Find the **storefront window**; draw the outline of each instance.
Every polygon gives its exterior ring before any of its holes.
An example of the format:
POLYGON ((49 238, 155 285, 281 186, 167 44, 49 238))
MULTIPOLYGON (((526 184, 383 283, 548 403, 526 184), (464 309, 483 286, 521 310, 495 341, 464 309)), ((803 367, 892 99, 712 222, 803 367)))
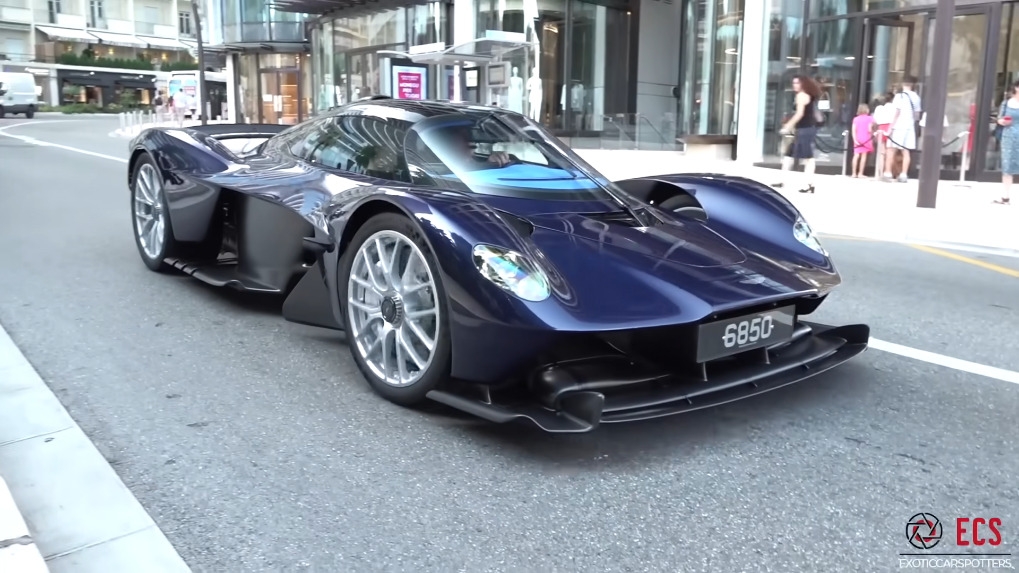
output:
POLYGON ((315 75, 313 79, 313 89, 309 93, 313 94, 316 112, 326 110, 336 105, 336 100, 334 88, 334 77, 333 24, 325 21, 320 28, 313 29, 313 36, 312 45, 315 52, 314 65, 315 75))
POLYGON ((352 18, 334 20, 334 44, 337 52, 342 52, 357 49, 398 44, 402 44, 406 41, 407 33, 407 10, 399 8, 352 18))
POLYGON ((499 80, 484 93, 478 95, 480 104, 494 104, 524 113, 536 121, 556 129, 566 129, 566 121, 563 94, 569 83, 565 81, 566 49, 566 0, 548 0, 540 3, 536 0, 477 0, 477 28, 479 37, 489 30, 523 33, 529 45, 505 55, 502 68, 496 68, 495 78, 499 80))
POLYGON ((574 0, 572 18, 573 25, 571 37, 572 50, 570 70, 571 82, 561 90, 559 106, 570 111, 566 116, 568 130, 578 132, 604 130, 604 116, 627 112, 628 96, 628 58, 630 15, 625 11, 574 0))
POLYGON ((237 85, 238 93, 238 122, 249 123, 257 123, 259 119, 259 113, 260 99, 259 88, 257 84, 259 75, 257 54, 237 54, 237 75, 238 81, 237 85))
POLYGON ((736 133, 736 114, 744 0, 707 0, 698 2, 686 1, 683 22, 684 36, 682 63, 682 93, 678 115, 680 133, 701 135, 710 134, 732 135, 736 133))
POLYGON ((778 133, 792 100, 791 83, 792 77, 800 72, 802 54, 800 46, 804 25, 804 0, 774 0, 770 17, 768 44, 767 87, 762 108, 765 115, 764 123, 763 154, 766 161, 775 161, 782 153, 783 137, 778 133))
POLYGON ((433 2, 426 5, 419 5, 407 9, 410 32, 409 42, 411 46, 429 44, 444 41, 448 24, 446 5, 440 2, 433 2))

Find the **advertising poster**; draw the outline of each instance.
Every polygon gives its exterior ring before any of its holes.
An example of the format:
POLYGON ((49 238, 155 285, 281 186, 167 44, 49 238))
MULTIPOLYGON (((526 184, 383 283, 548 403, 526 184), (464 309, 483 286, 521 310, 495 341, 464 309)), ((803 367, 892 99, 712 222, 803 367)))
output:
POLYGON ((425 67, 398 65, 392 65, 393 90, 395 99, 420 100, 427 99, 428 90, 427 81, 427 68, 425 67))

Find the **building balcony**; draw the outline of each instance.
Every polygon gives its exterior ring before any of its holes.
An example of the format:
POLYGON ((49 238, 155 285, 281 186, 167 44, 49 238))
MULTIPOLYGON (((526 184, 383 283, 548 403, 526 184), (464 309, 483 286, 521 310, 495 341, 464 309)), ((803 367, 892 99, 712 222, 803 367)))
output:
POLYGON ((13 6, 9 4, 17 4, 12 0, 5 0, 5 4, 0 6, 0 22, 30 24, 32 21, 32 13, 31 9, 24 7, 13 6))
POLYGON ((36 10, 35 24, 52 25, 61 28, 69 28, 83 30, 86 26, 87 20, 84 15, 71 14, 65 13, 51 14, 44 10, 36 10))
POLYGON ((139 35, 166 38, 176 38, 178 34, 175 26, 171 25, 148 22, 135 22, 134 32, 139 35))

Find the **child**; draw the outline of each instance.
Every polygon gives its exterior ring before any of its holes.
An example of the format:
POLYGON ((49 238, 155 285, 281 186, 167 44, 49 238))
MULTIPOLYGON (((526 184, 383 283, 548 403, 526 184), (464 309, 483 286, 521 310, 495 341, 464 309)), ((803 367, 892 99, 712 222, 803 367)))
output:
POLYGON ((873 114, 874 122, 876 129, 874 136, 877 141, 877 151, 876 160, 875 179, 880 178, 883 167, 885 164, 885 155, 887 150, 888 138, 891 128, 891 124, 895 114, 895 109, 891 102, 891 96, 886 94, 878 97, 877 100, 878 105, 873 114))
POLYGON ((868 104, 860 104, 852 124, 852 135, 854 147, 854 153, 852 165, 853 172, 852 177, 857 178, 864 177, 864 171, 867 165, 867 158, 874 150, 873 133, 874 120, 870 113, 868 104))

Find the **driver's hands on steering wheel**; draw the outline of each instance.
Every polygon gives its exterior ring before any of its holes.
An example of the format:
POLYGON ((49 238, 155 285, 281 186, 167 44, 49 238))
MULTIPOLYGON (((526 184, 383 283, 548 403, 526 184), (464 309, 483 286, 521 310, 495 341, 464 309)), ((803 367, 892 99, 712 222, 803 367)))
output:
POLYGON ((493 151, 489 156, 487 162, 495 164, 501 167, 513 162, 509 154, 503 151, 493 151))

